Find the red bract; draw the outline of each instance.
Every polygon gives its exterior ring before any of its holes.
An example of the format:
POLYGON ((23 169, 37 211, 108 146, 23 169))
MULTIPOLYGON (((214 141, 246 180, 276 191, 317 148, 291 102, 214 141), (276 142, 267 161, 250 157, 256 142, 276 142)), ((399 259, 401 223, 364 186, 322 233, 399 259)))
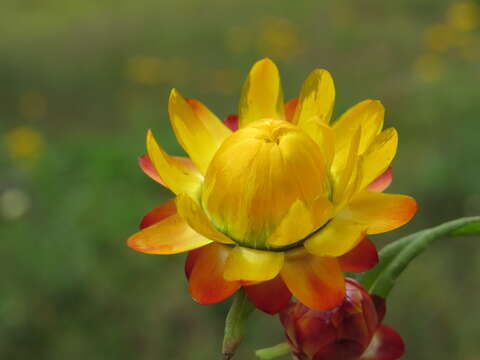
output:
POLYGON ((394 360, 403 355, 404 349, 403 341, 396 331, 381 323, 385 312, 385 301, 377 296, 370 296, 367 292, 359 283, 352 279, 346 279, 346 295, 342 303, 333 309, 326 311, 319 311, 313 310, 298 302, 292 303, 280 313, 280 318, 285 330, 287 338, 293 353, 300 360, 394 360))

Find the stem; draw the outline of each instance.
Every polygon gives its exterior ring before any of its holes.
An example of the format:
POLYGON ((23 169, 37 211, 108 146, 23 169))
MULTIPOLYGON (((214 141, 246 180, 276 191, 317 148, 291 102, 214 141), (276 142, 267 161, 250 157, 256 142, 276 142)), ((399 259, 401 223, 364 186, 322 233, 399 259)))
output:
POLYGON ((234 355, 243 338, 245 326, 245 322, 254 309, 254 307, 249 301, 243 288, 241 288, 238 292, 227 315, 225 326, 222 353, 222 360, 230 360, 234 355))
POLYGON ((263 360, 267 360, 274 359, 280 356, 290 353, 291 351, 290 345, 287 343, 281 343, 271 347, 258 350, 255 353, 257 357, 263 360))

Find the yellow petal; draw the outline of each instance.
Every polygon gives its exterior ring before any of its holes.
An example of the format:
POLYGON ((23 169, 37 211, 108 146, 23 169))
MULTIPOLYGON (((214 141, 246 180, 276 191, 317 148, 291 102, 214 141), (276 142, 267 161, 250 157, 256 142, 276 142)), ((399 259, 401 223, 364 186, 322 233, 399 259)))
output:
POLYGON ((190 98, 186 100, 198 118, 208 130, 212 136, 220 142, 223 142, 224 139, 229 136, 232 132, 223 122, 202 103, 198 100, 190 98))
POLYGON ((354 197, 349 203, 347 208, 338 215, 342 217, 348 218, 366 225, 368 234, 374 234, 386 232, 397 228, 410 221, 417 209, 416 201, 411 196, 380 193, 376 192, 363 191, 354 197))
POLYGON ((397 132, 394 128, 390 128, 377 135, 372 143, 368 148, 363 155, 363 158, 361 162, 362 174, 362 180, 359 188, 363 189, 367 186, 379 176, 387 170, 396 154, 398 142, 398 136, 397 132))
POLYGON ((211 243, 211 240, 204 237, 193 230, 178 214, 174 214, 153 225, 146 228, 130 237, 127 242, 128 246, 137 251, 152 254, 173 254, 187 251, 195 249, 211 243))
POLYGON ((180 215, 193 229, 207 238, 222 243, 230 244, 234 242, 214 227, 206 215, 200 205, 195 202, 192 198, 185 194, 179 194, 176 199, 177 210, 180 215))
MULTIPOLYGON (((347 158, 346 156, 345 161, 340 168, 333 166, 332 171, 334 182, 334 191, 333 198, 335 205, 339 208, 348 201, 356 187, 358 172, 358 149, 361 136, 361 129, 359 127, 352 138, 347 158)), ((340 165, 334 160, 334 164, 340 165)))
POLYGON ((336 145, 336 152, 348 151, 348 147, 358 127, 361 127, 362 131, 362 136, 359 147, 359 154, 362 154, 366 150, 373 140, 380 132, 383 126, 384 116, 385 110, 383 104, 377 100, 366 100, 357 104, 345 112, 333 125, 333 129, 335 133, 336 145))
POLYGON ((162 149, 156 141, 150 129, 147 133, 146 143, 148 155, 156 170, 167 187, 176 194, 182 193, 186 193, 191 196, 196 197, 203 178, 196 168, 193 168, 177 157, 170 156, 162 149))
POLYGON ((346 219, 334 218, 331 222, 317 233, 313 235, 304 242, 304 247, 311 253, 318 256, 324 256, 337 257, 346 253, 355 247, 362 239, 366 231, 366 226, 360 223, 346 219))
POLYGON ((283 95, 278 68, 270 59, 266 58, 259 61, 253 66, 243 87, 239 108, 239 122, 240 128, 244 127, 250 123, 261 119, 270 118, 280 120, 285 120, 284 109, 283 95))
POLYGON ((318 117, 314 117, 309 120, 305 121, 302 126, 303 130, 318 144, 321 151, 327 168, 330 169, 334 158, 335 152, 335 134, 333 130, 327 125, 321 122, 318 117))
POLYGON ((269 238, 267 242, 268 245, 278 247, 289 245, 299 241, 307 236, 326 223, 332 213, 333 206, 329 200, 323 197, 317 199, 310 206, 306 206, 302 201, 298 200, 291 206, 287 214, 283 219, 280 224, 269 238))
POLYGON ((171 92, 169 100, 169 111, 171 124, 178 141, 183 148, 189 155, 202 174, 204 174, 214 154, 223 141, 230 133, 228 130, 224 131, 219 130, 220 125, 215 123, 220 121, 215 117, 208 115, 204 108, 199 112, 194 111, 191 106, 179 92, 174 89, 171 92), (202 116, 197 116, 198 112, 202 116))
POLYGON ((303 83, 299 101, 293 121, 293 123, 303 128, 304 122, 308 121, 313 117, 317 117, 319 121, 328 124, 332 114, 335 98, 335 89, 333 80, 329 72, 323 69, 317 69, 312 72, 303 83))
POLYGON ((246 281, 266 281, 272 279, 277 276, 283 266, 284 256, 283 252, 278 252, 264 251, 237 246, 231 252, 226 262, 225 267, 224 278, 228 281, 235 281, 239 280, 246 281))

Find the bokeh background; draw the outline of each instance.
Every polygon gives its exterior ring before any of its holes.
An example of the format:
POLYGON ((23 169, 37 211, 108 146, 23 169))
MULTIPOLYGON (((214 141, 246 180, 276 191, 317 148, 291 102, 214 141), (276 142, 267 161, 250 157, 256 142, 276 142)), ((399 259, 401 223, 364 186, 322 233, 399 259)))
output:
MULTIPOLYGON (((74 360, 87 359, 218 359, 224 320, 229 302, 207 307, 195 304, 189 297, 183 273, 183 255, 163 257, 136 253, 125 247, 125 239, 136 230, 141 216, 171 195, 138 170, 137 156, 143 154, 146 128, 152 128, 163 145, 173 154, 183 154, 169 128, 166 104, 169 90, 175 86, 186 96, 198 98, 223 117, 236 112, 239 90, 251 64, 263 56, 273 57, 281 69, 287 99, 295 97, 304 77, 317 66, 331 70, 337 86, 336 116, 364 98, 382 99, 387 109, 386 124, 400 130, 400 149, 394 164, 395 179, 390 191, 416 196, 421 208, 412 223, 390 234, 374 238, 379 246, 410 232, 457 217, 480 214, 480 3, 450 0, 360 1, 288 1, 152 0, 124 1, 2 0, 0 15, 0 279, 0 359, 74 360)), ((405 359, 480 360, 480 242, 476 238, 439 241, 404 273, 391 298, 386 322, 400 330, 409 348, 405 359)), ((254 359, 252 350, 283 341, 278 319, 256 312, 238 359, 254 359)))

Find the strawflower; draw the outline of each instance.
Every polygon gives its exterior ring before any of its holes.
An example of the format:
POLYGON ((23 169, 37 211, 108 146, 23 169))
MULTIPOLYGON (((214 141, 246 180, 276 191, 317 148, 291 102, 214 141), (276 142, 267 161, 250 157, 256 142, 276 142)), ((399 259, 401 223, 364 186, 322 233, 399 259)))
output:
POLYGON ((288 342, 296 358, 300 360, 396 360, 404 354, 404 343, 400 336, 394 329, 382 324, 386 309, 385 302, 382 298, 375 296, 370 296, 367 292, 359 283, 352 279, 346 279, 346 295, 343 301, 334 309, 325 311, 312 310, 298 302, 290 303, 288 307, 284 308, 280 314, 280 318, 286 334, 288 342))
POLYGON ((227 126, 199 101, 185 98, 176 90, 172 90, 169 102, 170 120, 177 139, 190 158, 169 156, 155 139, 151 131, 147 133, 147 155, 140 157, 140 165, 145 173, 172 191, 177 197, 154 209, 142 218, 141 231, 128 238, 128 244, 132 249, 149 254, 172 254, 189 251, 185 266, 190 294, 198 303, 209 304, 222 301, 243 286, 251 302, 264 311, 273 315, 287 305, 292 295, 311 308, 321 310, 333 308, 345 297, 345 283, 342 271, 364 271, 375 265, 378 259, 375 246, 365 235, 381 233, 395 229, 409 221, 417 210, 415 200, 408 196, 381 193, 391 182, 390 164, 395 155, 398 141, 395 128, 383 130, 384 106, 377 100, 366 100, 352 107, 331 125, 335 94, 332 76, 325 70, 314 70, 304 82, 299 98, 284 104, 278 69, 270 59, 263 59, 253 66, 243 88, 239 108, 239 115, 227 118, 227 126))

